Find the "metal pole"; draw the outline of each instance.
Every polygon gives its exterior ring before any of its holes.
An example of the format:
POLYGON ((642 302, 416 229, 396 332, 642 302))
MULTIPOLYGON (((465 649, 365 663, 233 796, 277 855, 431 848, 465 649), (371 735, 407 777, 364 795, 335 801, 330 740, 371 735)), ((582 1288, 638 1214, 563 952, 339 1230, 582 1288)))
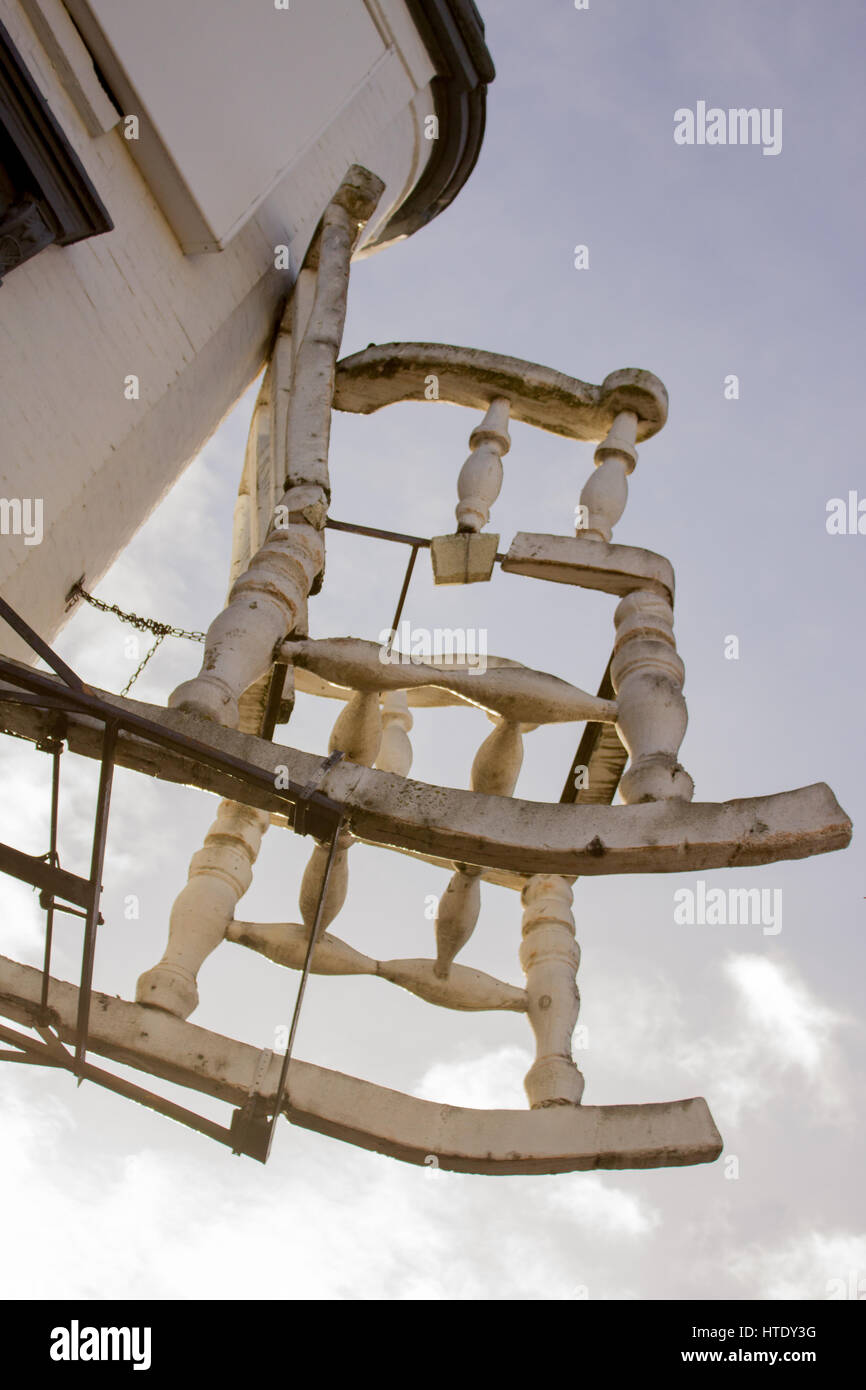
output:
POLYGON ((76 1034, 75 1069, 79 1083, 84 1079, 87 1038, 99 901, 101 892, 110 799, 114 767, 113 761, 118 729, 117 721, 109 720, 105 726, 91 861, 90 894, 86 917, 76 1034))
MULTIPOLYGON (((53 751, 50 840, 49 859, 51 867, 57 868, 59 864, 57 850, 60 758, 63 744, 56 744, 53 751)), ((53 932, 54 910, 54 897, 52 893, 46 912, 46 932, 41 995, 41 1007, 43 1011, 47 1010, 53 932)))
POLYGON ((25 620, 0 597, 0 615, 69 687, 82 693, 86 688, 83 682, 39 636, 25 620))
POLYGON ((418 552, 418 546, 413 544, 411 552, 391 629, 391 635, 386 647, 386 653, 390 653, 402 613, 418 552))
POLYGON ((315 914, 308 943, 284 1057, 274 1104, 273 1114, 265 1159, 269 1156, 277 1121, 282 1107, 291 1056, 312 959, 313 952, 318 938, 323 907, 331 871, 343 823, 341 818, 336 824, 332 836, 315 914))
POLYGON ((273 666, 269 684, 266 704, 260 734, 261 738, 271 741, 275 730, 286 675, 289 663, 278 661, 273 666))

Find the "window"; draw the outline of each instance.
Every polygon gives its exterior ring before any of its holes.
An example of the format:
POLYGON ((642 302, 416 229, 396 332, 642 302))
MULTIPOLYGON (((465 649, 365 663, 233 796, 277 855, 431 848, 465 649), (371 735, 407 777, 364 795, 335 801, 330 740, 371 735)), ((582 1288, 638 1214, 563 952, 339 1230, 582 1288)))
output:
POLYGON ((3 276, 51 244, 64 246, 112 229, 113 224, 86 173, 23 62, 6 29, 0 23, 0 284, 3 276))

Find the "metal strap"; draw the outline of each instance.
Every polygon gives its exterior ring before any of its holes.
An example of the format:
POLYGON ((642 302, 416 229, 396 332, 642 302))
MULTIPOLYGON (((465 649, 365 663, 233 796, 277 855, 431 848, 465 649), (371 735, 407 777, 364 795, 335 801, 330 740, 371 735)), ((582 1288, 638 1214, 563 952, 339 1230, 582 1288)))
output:
POLYGON ((306 827, 307 811, 310 798, 319 788, 327 772, 344 756, 342 750, 335 750, 325 758, 308 784, 303 788, 299 800, 294 808, 293 829, 297 834, 303 835, 307 834, 306 827))

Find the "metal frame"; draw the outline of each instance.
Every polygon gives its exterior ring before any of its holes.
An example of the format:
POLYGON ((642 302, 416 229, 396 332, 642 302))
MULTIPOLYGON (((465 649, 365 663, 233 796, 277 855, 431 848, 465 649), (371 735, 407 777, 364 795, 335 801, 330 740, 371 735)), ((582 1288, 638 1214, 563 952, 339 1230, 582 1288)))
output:
MULTIPOLYGON (((40 1006, 35 1010, 31 1025, 41 1042, 0 1024, 0 1040, 13 1048, 0 1051, 0 1060, 52 1067, 72 1072, 80 1083, 85 1079, 144 1105, 231 1148, 234 1153, 267 1162, 286 1091, 291 1055, 313 953, 320 926, 324 896, 344 817, 344 807, 311 786, 303 788, 294 783, 278 789, 264 770, 111 704, 91 691, 4 599, 0 598, 0 615, 64 682, 65 690, 37 671, 24 669, 0 655, 0 677, 20 689, 15 702, 58 712, 56 737, 38 746, 53 756, 50 849, 40 858, 0 843, 0 870, 40 889, 40 904, 47 912, 40 1006), (122 729, 159 746, 173 748, 243 781, 262 785, 292 807, 292 829, 330 842, 329 854, 296 998, 290 1034, 274 1102, 264 1102, 253 1087, 248 1103, 233 1112, 229 1128, 87 1062, 87 1042, 100 902, 117 738, 122 729), (64 714, 85 713, 100 721, 104 728, 89 879, 60 868, 57 846, 60 776, 64 714), (55 910, 85 919, 74 1050, 70 1053, 51 1026, 57 1021, 48 1003, 55 910)), ((272 737, 286 666, 275 662, 263 723, 263 736, 272 737)))

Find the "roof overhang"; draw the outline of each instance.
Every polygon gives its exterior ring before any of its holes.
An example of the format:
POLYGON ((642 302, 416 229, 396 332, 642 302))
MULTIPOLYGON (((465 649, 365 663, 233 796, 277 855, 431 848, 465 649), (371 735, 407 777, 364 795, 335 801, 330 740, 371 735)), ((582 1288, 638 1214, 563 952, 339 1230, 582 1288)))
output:
POLYGON ((495 67, 485 42, 484 23, 473 0, 404 0, 437 70, 431 84, 440 131, 422 178, 376 238, 375 247, 416 232, 447 208, 463 187, 477 162, 485 129, 487 85, 495 78, 495 67))

